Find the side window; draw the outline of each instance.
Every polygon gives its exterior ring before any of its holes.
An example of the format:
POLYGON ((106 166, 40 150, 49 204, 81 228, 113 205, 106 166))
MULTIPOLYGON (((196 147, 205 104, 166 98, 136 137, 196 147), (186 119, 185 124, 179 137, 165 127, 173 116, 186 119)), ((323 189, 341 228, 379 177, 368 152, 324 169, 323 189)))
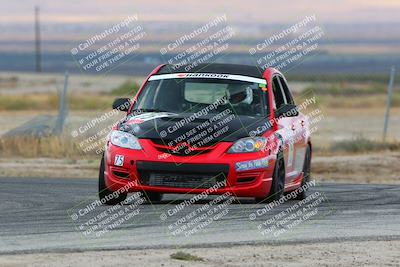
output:
POLYGON ((290 92, 286 82, 283 78, 284 77, 279 77, 279 79, 281 86, 282 89, 286 99, 286 103, 290 104, 294 104, 294 101, 292 96, 290 92))
POLYGON ((281 105, 285 104, 285 99, 279 82, 277 76, 275 76, 274 78, 273 76, 272 83, 273 92, 275 103, 275 108, 278 109, 282 106, 281 105))
POLYGON ((137 98, 136 102, 134 106, 134 109, 148 108, 153 106, 153 104, 157 90, 158 87, 159 89, 160 81, 148 81, 148 82, 143 90, 137 98))

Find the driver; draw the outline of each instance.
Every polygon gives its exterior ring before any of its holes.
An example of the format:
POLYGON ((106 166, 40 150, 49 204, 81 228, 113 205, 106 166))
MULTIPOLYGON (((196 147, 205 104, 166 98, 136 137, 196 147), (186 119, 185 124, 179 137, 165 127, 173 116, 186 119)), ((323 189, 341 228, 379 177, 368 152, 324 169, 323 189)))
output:
POLYGON ((227 92, 229 101, 232 106, 236 112, 236 113, 240 113, 244 114, 248 113, 250 114, 252 109, 253 95, 253 91, 251 87, 247 85, 241 84, 229 84, 227 88, 227 92))

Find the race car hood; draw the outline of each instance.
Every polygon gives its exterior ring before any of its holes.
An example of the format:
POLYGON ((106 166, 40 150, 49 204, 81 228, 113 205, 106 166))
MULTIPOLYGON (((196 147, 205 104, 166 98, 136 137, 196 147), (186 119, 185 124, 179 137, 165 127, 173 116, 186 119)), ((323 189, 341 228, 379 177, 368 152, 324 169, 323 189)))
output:
POLYGON ((202 142, 200 146, 209 146, 222 141, 229 142, 233 142, 241 138, 251 136, 259 136, 270 129, 271 126, 267 118, 261 117, 243 116, 225 112, 225 113, 201 115, 191 113, 179 114, 164 112, 151 112, 138 115, 129 115, 118 124, 117 128, 122 131, 128 132, 139 138, 145 139, 160 140, 171 145, 175 145, 179 143, 186 142, 192 145, 207 138, 207 142, 202 142))

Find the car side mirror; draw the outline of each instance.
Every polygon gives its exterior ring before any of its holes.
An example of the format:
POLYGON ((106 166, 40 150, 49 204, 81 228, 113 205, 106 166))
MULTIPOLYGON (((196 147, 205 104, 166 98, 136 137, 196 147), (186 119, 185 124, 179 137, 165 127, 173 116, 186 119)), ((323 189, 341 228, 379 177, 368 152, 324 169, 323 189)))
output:
POLYGON ((112 105, 112 108, 115 109, 122 111, 127 112, 131 104, 131 102, 129 98, 119 98, 115 99, 112 105))
POLYGON ((299 115, 299 112, 297 106, 293 104, 283 104, 279 109, 275 111, 275 116, 276 118, 281 117, 294 117, 299 115))

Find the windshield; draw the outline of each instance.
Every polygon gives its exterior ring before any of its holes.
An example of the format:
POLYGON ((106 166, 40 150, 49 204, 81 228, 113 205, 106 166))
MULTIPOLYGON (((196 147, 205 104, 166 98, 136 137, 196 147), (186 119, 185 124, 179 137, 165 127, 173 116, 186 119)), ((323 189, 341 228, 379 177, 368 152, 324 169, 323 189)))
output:
POLYGON ((185 79, 165 79, 149 81, 138 97, 132 110, 157 111, 161 111, 177 113, 194 113, 203 109, 212 104, 218 103, 218 107, 209 113, 217 113, 230 108, 236 115, 255 116, 266 116, 267 110, 265 92, 261 89, 259 84, 251 82, 225 79, 205 79, 187 78, 185 79))

